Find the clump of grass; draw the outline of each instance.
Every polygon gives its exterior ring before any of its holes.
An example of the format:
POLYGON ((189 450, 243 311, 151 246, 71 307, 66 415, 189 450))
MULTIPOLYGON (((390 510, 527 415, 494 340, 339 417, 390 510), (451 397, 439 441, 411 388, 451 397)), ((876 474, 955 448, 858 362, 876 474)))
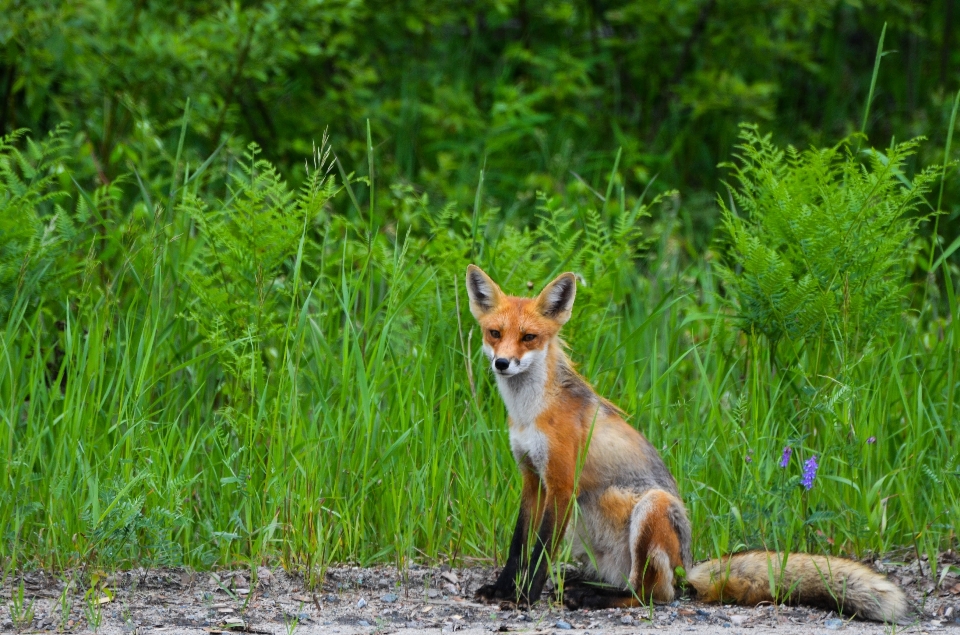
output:
POLYGON ((15 632, 21 633, 31 628, 33 623, 34 615, 34 599, 25 598, 24 585, 21 579, 15 591, 12 592, 8 609, 11 621, 13 625, 15 632))

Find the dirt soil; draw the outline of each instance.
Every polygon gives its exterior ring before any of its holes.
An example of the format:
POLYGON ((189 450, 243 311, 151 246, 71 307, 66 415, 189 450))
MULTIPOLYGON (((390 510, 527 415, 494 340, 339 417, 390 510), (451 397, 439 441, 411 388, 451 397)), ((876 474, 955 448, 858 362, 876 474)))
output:
MULTIPOLYGON (((393 567, 330 567, 321 586, 311 592, 301 577, 270 569, 197 572, 185 569, 141 569, 100 576, 70 572, 56 576, 38 570, 8 577, 0 588, 0 632, 32 632, 101 633, 105 635, 237 633, 365 635, 395 633, 410 635, 457 632, 466 635, 497 632, 614 635, 639 632, 678 633, 722 633, 726 635, 794 634, 828 634, 838 630, 853 634, 960 632, 960 583, 955 568, 934 580, 927 562, 915 559, 911 562, 878 561, 871 563, 905 588, 919 612, 909 626, 899 627, 839 618, 833 611, 781 606, 738 607, 702 604, 685 599, 650 609, 571 611, 542 600, 530 611, 518 611, 513 607, 481 604, 472 600, 475 589, 495 578, 494 569, 412 566, 401 574, 393 567)), ((960 563, 956 554, 946 552, 940 566, 960 563)))

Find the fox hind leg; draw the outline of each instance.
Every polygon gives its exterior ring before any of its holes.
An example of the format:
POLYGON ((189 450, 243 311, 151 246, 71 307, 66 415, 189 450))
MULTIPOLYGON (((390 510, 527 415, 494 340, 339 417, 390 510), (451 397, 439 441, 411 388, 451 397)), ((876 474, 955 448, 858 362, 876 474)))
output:
POLYGON ((690 560, 690 529, 682 503, 677 497, 663 490, 648 490, 635 503, 630 513, 629 523, 624 529, 630 553, 630 571, 627 589, 576 583, 564 591, 564 604, 569 608, 621 608, 641 606, 649 602, 668 603, 674 599, 674 571, 676 567, 688 565, 690 560))
POLYGON ((689 526, 682 503, 677 497, 663 490, 648 490, 636 504, 631 515, 630 533, 631 565, 630 583, 639 596, 661 603, 670 603, 674 598, 675 590, 674 570, 689 561, 690 539, 689 526))

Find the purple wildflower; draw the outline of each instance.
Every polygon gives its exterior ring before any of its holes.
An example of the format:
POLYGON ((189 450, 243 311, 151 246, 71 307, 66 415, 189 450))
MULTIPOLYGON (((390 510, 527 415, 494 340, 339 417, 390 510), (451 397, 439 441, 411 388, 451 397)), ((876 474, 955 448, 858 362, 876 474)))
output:
POLYGON ((871 436, 866 440, 867 444, 875 444, 876 442, 876 438, 875 436, 871 436))
POLYGON ((778 465, 782 468, 786 468, 788 464, 792 454, 792 447, 789 446, 785 446, 780 460, 778 465))
POLYGON ((748 463, 752 463, 752 450, 748 450, 748 451, 745 457, 745 462, 748 463))
POLYGON ((812 489, 818 468, 817 457, 814 455, 804 463, 801 484, 806 490, 812 489))

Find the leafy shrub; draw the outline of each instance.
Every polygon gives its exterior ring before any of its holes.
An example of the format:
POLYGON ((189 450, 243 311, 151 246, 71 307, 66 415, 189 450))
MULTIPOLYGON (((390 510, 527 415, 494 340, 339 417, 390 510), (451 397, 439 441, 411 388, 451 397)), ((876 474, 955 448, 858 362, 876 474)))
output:
POLYGON ((769 135, 761 136, 755 126, 742 126, 739 163, 730 164, 737 187, 731 187, 729 203, 719 196, 730 249, 729 263, 720 269, 745 330, 762 334, 775 343, 783 338, 794 343, 822 339, 843 344, 857 350, 895 325, 903 304, 910 260, 916 246, 912 241, 917 225, 927 216, 921 211, 937 170, 930 167, 909 180, 904 176, 906 163, 916 151, 919 140, 893 145, 885 155, 873 150, 864 152, 865 162, 854 152, 854 140, 847 139, 831 148, 802 150, 776 148, 769 135))

